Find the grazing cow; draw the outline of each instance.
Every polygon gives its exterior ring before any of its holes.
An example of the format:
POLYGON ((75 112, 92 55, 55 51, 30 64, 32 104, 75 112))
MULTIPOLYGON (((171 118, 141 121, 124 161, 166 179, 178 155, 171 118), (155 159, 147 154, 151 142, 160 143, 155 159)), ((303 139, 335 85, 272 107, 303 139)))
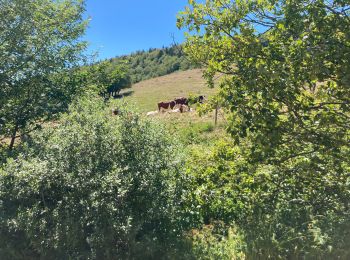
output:
POLYGON ((188 99, 184 97, 178 97, 180 98, 175 98, 174 100, 176 104, 183 105, 188 105, 188 99))
POLYGON ((160 112, 161 108, 166 109, 168 109, 170 107, 172 109, 175 107, 176 103, 175 101, 172 101, 168 102, 159 102, 158 105, 158 109, 160 112))
POLYGON ((169 102, 159 102, 158 105, 158 112, 159 110, 160 112, 161 108, 166 109, 168 109, 170 105, 169 102))
POLYGON ((198 95, 198 102, 202 104, 204 102, 205 96, 204 95, 200 95, 199 97, 198 95))

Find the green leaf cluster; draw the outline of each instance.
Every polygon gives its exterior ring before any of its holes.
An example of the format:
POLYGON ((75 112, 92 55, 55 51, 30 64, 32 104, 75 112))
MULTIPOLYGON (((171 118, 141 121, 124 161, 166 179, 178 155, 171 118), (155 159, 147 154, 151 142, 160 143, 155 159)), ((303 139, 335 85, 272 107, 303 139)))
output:
POLYGON ((79 64, 83 57, 82 53, 86 46, 85 42, 80 40, 85 30, 87 23, 82 16, 84 9, 84 1, 78 0, 65 0, 61 1, 43 0, 26 1, 22 0, 1 0, 0 6, 0 138, 11 137, 10 150, 19 132, 25 132, 34 128, 36 124, 50 119, 59 112, 67 108, 67 105, 75 92, 75 86, 70 84, 62 84, 70 82, 71 69, 79 64))
POLYGON ((129 68, 126 62, 122 61, 117 64, 113 64, 108 61, 103 61, 98 63, 83 67, 78 70, 85 80, 83 92, 90 92, 101 95, 106 98, 113 97, 117 97, 122 89, 131 87, 131 79, 130 75, 129 68))
POLYGON ((289 1, 253 0, 243 1, 221 0, 189 1, 189 6, 178 16, 178 26, 189 30, 184 50, 194 62, 202 64, 206 69, 204 74, 210 86, 216 73, 223 75, 220 85, 219 99, 229 114, 228 130, 232 137, 232 141, 223 154, 219 145, 217 154, 205 164, 193 163, 188 172, 195 176, 193 186, 197 188, 199 204, 207 205, 200 214, 204 222, 217 219, 237 222, 245 234, 252 255, 277 258, 323 257, 322 256, 349 258, 349 217, 350 129, 349 125, 350 111, 349 73, 350 69, 350 7, 348 1, 303 1, 295 0, 289 1))
POLYGON ((208 225, 222 220, 227 226, 233 225, 237 227, 237 232, 241 233, 247 247, 243 250, 249 258, 255 259, 260 257, 277 259, 294 258, 331 258, 347 259, 349 256, 349 231, 350 223, 348 206, 350 201, 349 188, 350 180, 349 176, 339 174, 331 162, 327 165, 323 163, 321 170, 318 158, 299 158, 285 164, 277 166, 269 164, 251 165, 244 148, 233 147, 229 142, 222 141, 216 144, 215 148, 208 151, 194 149, 187 163, 185 174, 186 183, 184 188, 183 201, 183 218, 192 226, 200 228, 203 224, 208 225))
POLYGON ((174 223, 178 203, 176 198, 177 194, 176 181, 181 160, 177 147, 166 133, 154 123, 146 120, 119 103, 120 116, 113 116, 102 100, 89 97, 72 104, 68 114, 63 116, 57 126, 38 132, 16 160, 10 159, 0 172, 0 258, 5 259, 33 258, 62 259, 74 258, 95 259, 109 259, 134 257, 140 255, 151 257, 164 245, 169 243, 167 250, 171 248, 170 239, 177 234, 177 227, 174 223))

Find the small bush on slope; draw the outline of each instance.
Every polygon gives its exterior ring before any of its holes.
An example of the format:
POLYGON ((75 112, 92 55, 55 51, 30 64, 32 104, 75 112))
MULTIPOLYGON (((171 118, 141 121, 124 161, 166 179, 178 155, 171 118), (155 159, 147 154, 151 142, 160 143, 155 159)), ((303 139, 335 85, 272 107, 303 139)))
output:
POLYGON ((100 258, 132 257, 133 253, 142 252, 142 255, 151 257, 159 248, 170 240, 173 234, 172 216, 175 215, 176 196, 175 182, 179 160, 177 149, 168 136, 161 128, 131 112, 126 110, 119 116, 112 117, 101 101, 84 99, 71 107, 69 113, 62 118, 58 127, 37 133, 32 144, 15 160, 10 160, 0 171, 0 259, 39 258, 61 259, 72 258, 100 258), (141 246, 145 244, 152 245, 146 249, 141 246))

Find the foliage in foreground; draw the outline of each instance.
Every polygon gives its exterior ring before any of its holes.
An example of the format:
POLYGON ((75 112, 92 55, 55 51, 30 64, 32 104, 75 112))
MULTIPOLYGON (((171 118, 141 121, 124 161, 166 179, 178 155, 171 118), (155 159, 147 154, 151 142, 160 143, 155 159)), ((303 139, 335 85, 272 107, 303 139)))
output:
MULTIPOLYGON (((31 144, 27 146, 18 158, 9 160, 0 172, 0 258, 22 259, 35 258, 100 258, 109 259, 117 257, 130 257, 138 253, 149 258, 175 235, 173 221, 177 203, 175 181, 177 177, 177 166, 180 162, 177 150, 166 133, 160 128, 129 111, 124 109, 121 115, 112 117, 109 109, 105 108, 103 102, 98 99, 90 101, 84 99, 71 107, 68 115, 63 116, 58 126, 54 128, 49 128, 35 135, 31 144)), ((172 245, 167 245, 169 251, 172 245)))
POLYGON ((189 238, 191 242, 191 247, 190 251, 192 256, 196 259, 206 259, 210 260, 214 259, 231 260, 245 259, 245 245, 243 240, 234 228, 228 227, 224 224, 219 222, 215 222, 210 225, 205 225, 198 229, 193 229, 190 234, 189 238))
POLYGON ((319 0, 313 1, 273 1, 267 0, 255 1, 209 0, 204 2, 191 0, 187 9, 179 15, 179 27, 186 27, 190 30, 185 49, 192 60, 205 66, 208 83, 212 84, 217 73, 225 75, 220 84, 220 98, 230 115, 228 129, 234 140, 223 149, 219 145, 212 156, 194 158, 187 173, 194 179, 191 187, 196 187, 189 200, 196 200, 201 209, 199 215, 202 221, 222 220, 228 223, 235 222, 244 234, 249 252, 253 257, 292 258, 328 258, 332 257, 349 258, 350 192, 350 129, 349 125, 350 111, 349 71, 350 57, 350 8, 348 0, 330 1, 319 0))
POLYGON ((318 170, 317 162, 303 158, 299 158, 279 166, 275 166, 267 164, 251 165, 244 154, 244 149, 233 147, 229 143, 221 142, 212 151, 194 150, 187 164, 186 173, 187 186, 183 209, 187 214, 188 223, 200 225, 207 224, 222 220, 227 225, 235 224, 247 246, 243 250, 249 258, 255 259, 259 257, 277 259, 291 258, 296 259, 304 258, 309 259, 348 259, 350 255, 350 212, 349 208, 350 194, 350 178, 341 174, 334 168, 332 163, 325 165, 323 171, 318 170))

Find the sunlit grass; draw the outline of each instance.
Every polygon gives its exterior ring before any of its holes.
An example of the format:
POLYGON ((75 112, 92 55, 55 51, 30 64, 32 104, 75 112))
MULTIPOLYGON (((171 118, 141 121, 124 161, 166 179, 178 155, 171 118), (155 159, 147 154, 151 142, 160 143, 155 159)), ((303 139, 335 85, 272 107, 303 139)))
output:
POLYGON ((187 97, 191 94, 196 95, 204 95, 208 97, 214 94, 218 90, 207 87, 205 80, 202 77, 202 71, 199 69, 173 73, 168 75, 144 81, 134 84, 131 89, 127 89, 122 93, 129 93, 124 99, 132 103, 142 112, 154 111, 158 109, 157 106, 158 102, 163 101, 170 101, 177 97, 187 97))
MULTIPOLYGON (((172 100, 176 97, 187 97, 191 94, 196 95, 205 95, 207 99, 215 94, 218 90, 207 87, 206 82, 202 77, 202 71, 199 69, 173 73, 168 75, 140 82, 136 84, 130 89, 124 90, 125 95, 124 100, 134 105, 137 110, 143 114, 145 114, 150 111, 154 111, 158 110, 157 104, 161 101, 168 101, 172 100)), ((197 112, 195 105, 193 112, 180 113, 160 112, 150 118, 157 120, 167 128, 170 133, 178 138, 184 143, 190 146, 203 145, 209 145, 214 144, 216 140, 226 136, 225 128, 226 122, 223 113, 219 113, 217 125, 215 125, 215 118, 214 111, 201 116, 197 112)))

